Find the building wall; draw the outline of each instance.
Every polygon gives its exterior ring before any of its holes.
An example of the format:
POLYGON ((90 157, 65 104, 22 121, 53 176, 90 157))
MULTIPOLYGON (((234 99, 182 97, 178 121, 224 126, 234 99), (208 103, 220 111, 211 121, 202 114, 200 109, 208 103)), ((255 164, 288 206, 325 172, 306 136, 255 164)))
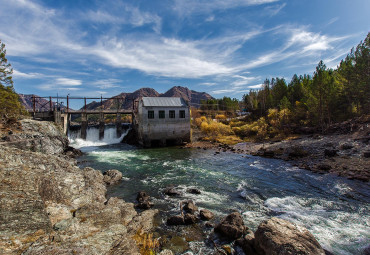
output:
POLYGON ((190 116, 189 107, 143 107, 141 102, 139 103, 137 119, 138 117, 138 135, 139 141, 142 145, 150 147, 154 142, 164 145, 170 141, 178 143, 185 142, 190 142, 190 116), (154 119, 148 119, 148 111, 154 111, 154 119), (159 117, 159 111, 161 110, 165 111, 165 118, 161 119, 159 117), (169 113, 170 109, 175 111, 175 118, 169 118, 169 113), (179 113, 180 109, 185 111, 185 118, 179 118, 179 113))

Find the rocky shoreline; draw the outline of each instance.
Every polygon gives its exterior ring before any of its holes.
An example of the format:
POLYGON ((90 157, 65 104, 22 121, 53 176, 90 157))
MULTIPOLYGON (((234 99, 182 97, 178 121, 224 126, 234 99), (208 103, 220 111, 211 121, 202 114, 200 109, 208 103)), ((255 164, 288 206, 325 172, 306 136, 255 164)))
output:
POLYGON ((22 130, 7 133, 3 138, 7 146, 0 145, 0 196, 1 200, 0 211, 0 254, 141 254, 138 246, 133 237, 136 233, 149 232, 153 225, 153 219, 158 210, 148 210, 138 214, 132 203, 127 203, 121 199, 113 197, 106 199, 106 185, 111 179, 106 177, 99 171, 89 168, 80 169, 74 160, 67 155, 71 153, 67 146, 69 142, 52 123, 24 120, 22 124, 22 130), (42 142, 38 141, 41 136, 42 142))
POLYGON ((343 129, 335 130, 329 134, 320 134, 300 135, 293 139, 279 141, 260 143, 247 142, 238 144, 231 146, 223 144, 204 141, 196 141, 185 146, 188 147, 203 149, 214 149, 217 153, 230 152, 285 160, 290 161, 295 165, 301 168, 322 174, 333 174, 344 177, 368 182, 370 178, 370 121, 366 119, 356 123, 343 131, 343 129))
MULTIPOLYGON (((138 193, 137 200, 139 204, 128 203, 117 197, 106 198, 107 185, 113 185, 122 180, 122 173, 116 170, 110 170, 103 173, 88 167, 80 169, 73 157, 79 155, 77 150, 68 147, 68 140, 53 123, 23 120, 19 130, 3 133, 0 151, 0 254, 143 254, 137 237, 145 233, 150 233, 155 225, 154 218, 158 211, 144 191, 138 193)), ((232 213, 219 222, 212 223, 213 213, 205 209, 199 210, 193 201, 185 201, 180 207, 180 214, 166 220, 167 226, 188 225, 196 225, 202 221, 206 223, 201 225, 213 231, 208 241, 212 241, 215 254, 236 254, 234 250, 238 247, 248 254, 328 254, 305 228, 275 217, 261 223, 254 233, 245 226, 241 215, 237 212, 232 213), (212 240, 228 240, 218 244, 212 240)), ((246 153, 272 157, 285 156, 292 157, 291 152, 298 152, 288 142, 285 147, 286 153, 275 154, 276 147, 280 152, 283 142, 271 144, 240 144, 233 146, 200 142, 191 144, 200 149, 214 148, 216 154, 224 152, 246 153)), ((170 197, 178 194, 176 187, 166 187, 163 192, 170 197)), ((186 191, 198 195, 200 190, 190 189, 186 191)), ((308 137, 308 140, 327 142, 324 138, 313 139, 308 137)), ((174 254, 169 250, 162 250, 159 254, 174 254)), ((304 138, 292 141, 307 141, 304 138)), ((351 149, 357 149, 356 143, 351 149)), ((314 143, 312 147, 319 148, 314 143)), ((156 251, 161 250, 157 245, 156 251)))

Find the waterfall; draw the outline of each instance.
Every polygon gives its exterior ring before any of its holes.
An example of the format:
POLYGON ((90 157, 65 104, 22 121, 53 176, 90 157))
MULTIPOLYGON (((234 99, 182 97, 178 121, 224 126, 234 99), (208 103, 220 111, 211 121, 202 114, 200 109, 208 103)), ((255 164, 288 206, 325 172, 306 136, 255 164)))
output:
POLYGON ((120 137, 117 137, 116 131, 116 127, 106 125, 104 132, 104 138, 101 140, 99 140, 99 128, 92 126, 88 127, 87 132, 86 140, 81 139, 81 132, 80 128, 70 128, 68 131, 68 138, 72 147, 80 149, 84 147, 93 147, 120 143, 127 134, 129 132, 130 128, 124 130, 124 131, 120 137))

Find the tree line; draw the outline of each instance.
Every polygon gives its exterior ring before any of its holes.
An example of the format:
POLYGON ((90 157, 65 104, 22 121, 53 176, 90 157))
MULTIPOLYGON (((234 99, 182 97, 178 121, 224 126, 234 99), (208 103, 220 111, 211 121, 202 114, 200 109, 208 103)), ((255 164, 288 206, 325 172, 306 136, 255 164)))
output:
POLYGON ((252 118, 257 119, 268 115, 270 109, 285 110, 289 118, 289 122, 292 124, 312 126, 318 126, 324 129, 332 123, 342 121, 357 116, 370 113, 370 32, 363 42, 362 41, 342 60, 337 68, 333 69, 326 67, 323 61, 319 62, 313 75, 300 75, 294 74, 289 84, 282 78, 278 78, 266 79, 260 90, 252 90, 243 96, 243 102, 245 106, 251 113, 252 118))

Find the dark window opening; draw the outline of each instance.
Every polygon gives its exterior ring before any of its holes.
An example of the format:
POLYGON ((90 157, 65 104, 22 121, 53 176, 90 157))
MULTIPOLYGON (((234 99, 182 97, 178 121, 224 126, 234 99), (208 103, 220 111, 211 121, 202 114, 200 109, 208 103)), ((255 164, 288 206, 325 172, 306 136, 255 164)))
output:
POLYGON ((154 119, 154 111, 148 111, 148 119, 154 119))
POLYGON ((159 117, 160 119, 164 119, 165 117, 165 111, 161 110, 159 112, 159 117))
POLYGON ((179 113, 179 118, 185 118, 185 110, 180 110, 179 113))
POLYGON ((169 113, 169 118, 175 118, 175 111, 174 110, 170 110, 169 113))

